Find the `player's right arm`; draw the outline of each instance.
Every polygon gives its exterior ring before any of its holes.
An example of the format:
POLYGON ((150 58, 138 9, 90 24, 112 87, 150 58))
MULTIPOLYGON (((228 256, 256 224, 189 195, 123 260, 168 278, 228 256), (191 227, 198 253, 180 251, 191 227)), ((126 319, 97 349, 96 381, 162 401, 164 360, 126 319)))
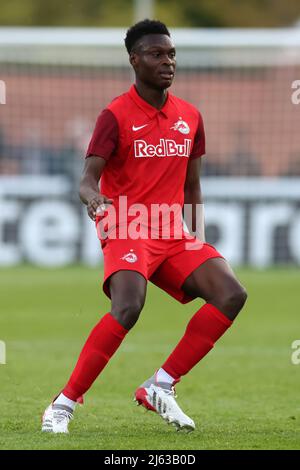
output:
POLYGON ((106 163, 114 152, 118 144, 118 123, 112 112, 108 109, 104 109, 98 117, 92 137, 87 150, 85 163, 80 184, 80 198, 83 203, 87 205, 87 211, 89 216, 92 220, 96 220, 96 215, 102 215, 105 209, 103 204, 112 204, 113 200, 99 193, 99 182, 106 163))
POLYGON ((81 201, 87 205, 87 211, 89 216, 92 220, 96 220, 96 215, 101 215, 102 210, 101 209, 101 204, 112 204, 113 200, 108 198, 104 195, 99 193, 99 181, 104 168, 106 163, 105 159, 98 156, 90 156, 86 158, 84 167, 80 183, 80 189, 79 193, 81 201))

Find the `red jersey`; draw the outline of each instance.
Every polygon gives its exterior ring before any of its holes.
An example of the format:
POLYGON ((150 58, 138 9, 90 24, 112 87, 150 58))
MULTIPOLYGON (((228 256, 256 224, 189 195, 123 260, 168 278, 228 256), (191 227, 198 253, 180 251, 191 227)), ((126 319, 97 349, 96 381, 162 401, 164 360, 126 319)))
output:
POLYGON ((203 122, 200 112, 191 104, 169 93, 163 107, 158 110, 141 98, 133 84, 130 90, 113 100, 99 116, 85 157, 96 156, 104 158, 107 162, 102 174, 100 184, 100 192, 110 198, 114 199, 114 204, 117 208, 119 196, 127 196, 128 207, 134 204, 143 204, 150 209, 151 204, 166 204, 170 206, 178 203, 182 208, 184 201, 184 186, 189 158, 197 158, 205 154, 205 136, 203 122))

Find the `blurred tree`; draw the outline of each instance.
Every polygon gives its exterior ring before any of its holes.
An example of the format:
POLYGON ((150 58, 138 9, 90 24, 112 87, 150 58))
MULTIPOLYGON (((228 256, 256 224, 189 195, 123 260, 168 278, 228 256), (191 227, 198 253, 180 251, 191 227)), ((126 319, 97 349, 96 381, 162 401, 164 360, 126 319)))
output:
POLYGON ((157 0, 156 5, 157 16, 163 21, 166 21, 169 25, 174 26, 211 27, 276 27, 294 25, 300 18, 300 0, 289 0, 285 2, 282 0, 184 0, 182 3, 177 0, 157 0))
MULTIPOLYGON (((300 19, 300 0, 290 0, 286 2, 280 0, 155 0, 155 16, 171 26, 214 27, 267 27, 286 26, 294 24, 300 19)), ((53 0, 46 2, 42 0, 1 0, 0 15, 0 25, 47 26, 129 26, 133 20, 133 0, 53 0)))
POLYGON ((0 25, 47 26, 120 26, 130 24, 133 16, 131 0, 111 0, 107 1, 101 0, 53 0, 46 2, 42 0, 1 0, 0 15, 0 25))

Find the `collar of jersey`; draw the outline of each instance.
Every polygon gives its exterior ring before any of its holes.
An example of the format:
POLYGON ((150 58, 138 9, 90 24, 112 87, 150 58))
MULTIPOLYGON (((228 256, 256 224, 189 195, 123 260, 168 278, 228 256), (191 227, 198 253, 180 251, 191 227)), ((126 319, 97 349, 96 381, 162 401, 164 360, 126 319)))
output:
POLYGON ((164 105, 161 109, 158 109, 154 107, 147 102, 142 98, 139 95, 136 89, 135 85, 132 85, 129 91, 129 95, 138 107, 141 108, 150 119, 154 118, 158 113, 160 113, 167 117, 167 114, 170 103, 170 97, 169 93, 168 93, 166 101, 164 105))

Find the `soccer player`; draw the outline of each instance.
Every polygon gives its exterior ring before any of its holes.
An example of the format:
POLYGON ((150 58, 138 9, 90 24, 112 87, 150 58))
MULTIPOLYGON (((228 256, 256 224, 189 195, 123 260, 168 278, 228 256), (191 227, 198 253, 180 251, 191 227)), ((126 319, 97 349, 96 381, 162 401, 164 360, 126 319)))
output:
POLYGON ((213 348, 214 344, 227 330, 245 303, 246 293, 222 255, 212 246, 204 241, 204 228, 203 207, 199 180, 201 157, 205 152, 205 136, 201 114, 194 106, 168 92, 174 78, 176 63, 175 48, 166 25, 158 21, 144 20, 131 27, 127 32, 125 43, 135 75, 135 83, 130 90, 112 101, 99 115, 87 152, 80 188, 80 196, 91 219, 95 220, 104 255, 104 292, 111 298, 111 308, 93 329, 84 346, 69 381, 43 415, 42 431, 66 434, 76 404, 89 389, 138 319, 145 301, 147 283, 148 279, 183 304, 199 297, 206 302, 191 318, 181 339, 172 352, 149 379, 137 388, 135 395, 137 403, 157 413, 166 421, 173 424, 179 429, 193 430, 196 424, 180 408, 175 399, 174 385, 185 375, 213 348), (142 220, 139 238, 130 234, 137 212, 133 207, 146 208, 149 215, 156 204, 175 208, 166 225, 159 216, 150 221, 146 214, 142 220), (192 218, 186 222, 190 229, 195 229, 200 211, 201 217, 198 239, 181 229, 181 238, 174 233, 176 209, 181 211, 184 204, 192 206, 192 218), (129 209, 127 218, 124 214, 121 197, 125 197, 129 209), (117 214, 116 222, 109 225, 108 214, 117 214), (167 224, 172 229, 168 237, 164 233, 167 224))

